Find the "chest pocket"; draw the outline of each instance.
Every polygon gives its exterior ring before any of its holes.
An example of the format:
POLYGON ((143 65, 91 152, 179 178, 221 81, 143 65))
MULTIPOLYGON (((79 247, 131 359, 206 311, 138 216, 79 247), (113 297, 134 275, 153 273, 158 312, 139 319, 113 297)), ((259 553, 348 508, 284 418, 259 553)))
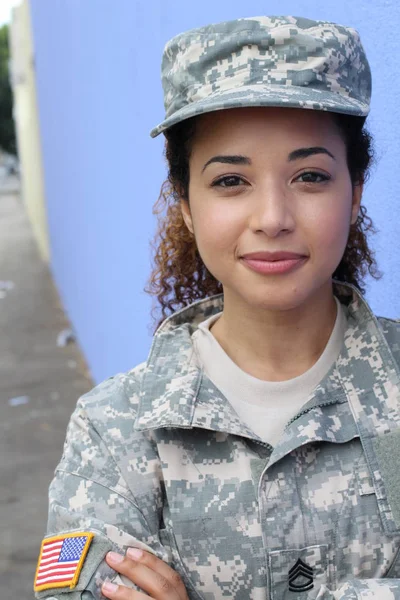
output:
POLYGON ((382 443, 381 438, 373 439, 376 457, 380 460, 375 465, 375 472, 372 471, 363 449, 356 463, 354 474, 354 483, 355 499, 350 493, 352 504, 365 514, 373 518, 375 514, 379 516, 382 533, 390 537, 400 537, 400 436, 396 431, 396 439, 398 443, 396 449, 391 448, 390 455, 386 447, 382 449, 376 444, 386 443, 391 434, 386 434, 382 443))
POLYGON ((400 537, 400 432, 396 431, 367 440, 370 448, 368 461, 364 450, 356 468, 356 489, 361 501, 368 502, 367 497, 371 496, 370 503, 376 503, 384 535, 391 537, 400 537))
POLYGON ((317 598, 321 584, 329 585, 328 556, 328 545, 317 545, 301 549, 295 549, 279 551, 273 551, 268 553, 268 559, 271 582, 271 600, 309 600, 317 598))
POLYGON ((380 578, 387 577, 394 563, 400 542, 400 537, 393 529, 392 524, 391 510, 386 495, 378 496, 382 488, 377 490, 365 455, 359 442, 360 455, 355 462, 353 482, 349 486, 348 495, 344 502, 338 517, 336 529, 334 533, 335 547, 337 584, 349 578, 380 578))
POLYGON ((384 528, 388 535, 400 535, 400 430, 398 429, 389 433, 378 436, 372 440, 372 444, 376 458, 377 466, 377 474, 375 477, 374 487, 377 491, 377 497, 378 503, 382 517, 384 528))

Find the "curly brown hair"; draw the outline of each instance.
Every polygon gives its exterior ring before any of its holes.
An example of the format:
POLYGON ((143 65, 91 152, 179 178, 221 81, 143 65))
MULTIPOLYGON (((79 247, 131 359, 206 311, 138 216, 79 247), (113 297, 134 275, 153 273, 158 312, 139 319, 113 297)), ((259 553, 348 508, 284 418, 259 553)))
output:
MULTIPOLYGON (((151 243, 154 265, 145 292, 156 297, 157 301, 152 311, 152 315, 156 322, 155 332, 168 315, 198 300, 223 292, 222 285, 208 270, 199 254, 194 236, 188 229, 183 218, 180 205, 181 197, 189 201, 189 162, 196 121, 195 117, 177 124, 164 132, 166 140, 165 153, 168 166, 168 178, 162 185, 160 195, 153 208, 153 214, 158 215, 158 227, 154 238, 151 243), (154 311, 161 306, 161 318, 157 320, 154 316, 154 311), (162 214, 166 207, 166 214, 162 214)), ((368 272, 374 279, 379 279, 382 274, 378 271, 373 251, 369 247, 366 234, 377 233, 364 205, 361 205, 357 221, 351 226, 347 243, 342 259, 332 276, 335 279, 354 285, 361 293, 365 292, 364 281, 368 272)), ((365 128, 365 117, 356 117, 343 114, 332 113, 343 135, 347 150, 347 162, 353 186, 360 182, 366 183, 375 159, 372 134, 365 128)))

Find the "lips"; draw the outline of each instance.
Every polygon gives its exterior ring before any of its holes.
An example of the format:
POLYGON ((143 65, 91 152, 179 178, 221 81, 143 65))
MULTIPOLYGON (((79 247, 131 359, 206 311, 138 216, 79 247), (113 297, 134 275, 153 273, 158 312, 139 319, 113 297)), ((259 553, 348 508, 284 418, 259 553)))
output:
POLYGON ((308 257, 297 253, 282 251, 281 252, 269 253, 264 252, 247 254, 241 257, 242 264, 251 270, 263 275, 282 275, 293 271, 303 266, 303 264, 307 261, 308 257))
POLYGON ((271 262, 279 261, 284 260, 293 260, 303 258, 305 258, 305 255, 297 253, 287 251, 283 251, 271 252, 261 251, 263 252, 255 252, 246 254, 240 257, 251 260, 259 260, 271 262))

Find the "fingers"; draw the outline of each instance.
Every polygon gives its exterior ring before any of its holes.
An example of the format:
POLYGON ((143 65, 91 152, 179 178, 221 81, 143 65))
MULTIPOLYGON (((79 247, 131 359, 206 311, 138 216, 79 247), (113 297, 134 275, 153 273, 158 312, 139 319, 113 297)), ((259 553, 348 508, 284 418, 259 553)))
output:
POLYGON ((179 597, 183 600, 187 599, 187 594, 185 586, 180 576, 173 568, 153 554, 133 548, 127 549, 127 556, 133 560, 139 561, 143 565, 144 565, 156 573, 165 578, 176 591, 179 597))
MULTIPOLYGON (((150 553, 131 548, 127 552, 126 557, 113 553, 109 553, 106 558, 108 564, 114 569, 125 576, 139 587, 150 595, 155 600, 187 600, 187 595, 185 587, 178 573, 157 557, 150 553)), ((136 596, 129 596, 120 600, 136 600, 136 596)))
POLYGON ((149 600, 149 596, 140 592, 131 589, 124 586, 120 586, 110 582, 105 582, 102 587, 102 594, 111 600, 149 600))

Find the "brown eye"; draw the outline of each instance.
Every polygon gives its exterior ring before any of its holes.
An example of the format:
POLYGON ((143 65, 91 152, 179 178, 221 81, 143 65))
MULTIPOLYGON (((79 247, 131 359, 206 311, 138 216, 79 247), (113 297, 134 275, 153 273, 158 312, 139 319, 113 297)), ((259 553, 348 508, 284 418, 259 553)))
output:
POLYGON ((326 181, 330 180, 330 177, 318 172, 314 172, 310 171, 311 172, 306 172, 300 175, 298 179, 304 178, 303 179, 302 183, 322 183, 326 181))
POLYGON ((230 187, 236 187, 242 184, 243 183, 243 179, 241 177, 233 175, 228 175, 230 176, 225 176, 218 179, 214 182, 212 183, 212 187, 218 187, 218 186, 227 188, 230 187))

